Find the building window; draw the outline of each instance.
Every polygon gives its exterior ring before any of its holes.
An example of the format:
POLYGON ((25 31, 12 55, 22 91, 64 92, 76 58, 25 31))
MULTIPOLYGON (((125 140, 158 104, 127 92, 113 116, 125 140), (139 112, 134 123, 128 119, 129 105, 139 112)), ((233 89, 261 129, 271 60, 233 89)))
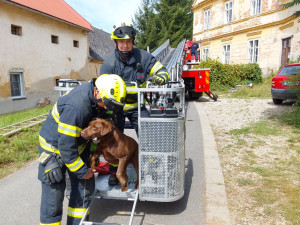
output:
POLYGON ((208 48, 204 48, 203 50, 202 48, 202 60, 204 60, 204 61, 208 59, 209 57, 209 49, 208 48))
POLYGON ((232 1, 228 1, 230 2, 226 2, 225 5, 225 24, 232 22, 233 11, 232 7, 233 9, 233 5, 232 1))
POLYGON ((59 37, 54 35, 51 35, 51 42, 55 44, 58 44, 59 42, 59 37))
POLYGON ((210 10, 206 10, 204 13, 204 30, 206 30, 210 28, 210 10))
POLYGON ((75 40, 73 40, 73 47, 75 47, 79 48, 79 41, 75 40))
POLYGON ((249 57, 248 62, 251 63, 257 63, 258 61, 258 56, 259 40, 257 39, 255 40, 250 40, 249 43, 249 57))
POLYGON ((261 0, 251 0, 251 15, 255 15, 261 13, 261 0))
POLYGON ((22 34, 22 27, 20 26, 15 25, 11 25, 11 34, 21 36, 22 34))
POLYGON ((11 70, 10 73, 10 78, 11 94, 12 98, 16 99, 17 98, 24 98, 25 96, 24 80, 23 75, 23 70, 22 70, 16 69, 18 70, 11 70))
POLYGON ((226 44, 228 45, 223 45, 223 52, 222 63, 227 64, 231 63, 230 62, 230 44, 226 44))

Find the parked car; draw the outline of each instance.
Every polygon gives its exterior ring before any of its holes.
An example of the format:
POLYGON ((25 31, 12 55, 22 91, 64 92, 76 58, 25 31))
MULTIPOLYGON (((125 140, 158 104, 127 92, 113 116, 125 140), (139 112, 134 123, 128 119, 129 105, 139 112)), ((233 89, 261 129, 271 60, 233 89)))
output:
POLYGON ((293 92, 292 87, 299 87, 300 89, 300 78, 298 81, 292 78, 295 77, 298 72, 300 68, 300 63, 296 63, 298 64, 290 64, 283 66, 272 80, 271 92, 274 105, 275 104, 282 104, 283 101, 289 99, 295 99, 297 98, 295 92, 293 92))

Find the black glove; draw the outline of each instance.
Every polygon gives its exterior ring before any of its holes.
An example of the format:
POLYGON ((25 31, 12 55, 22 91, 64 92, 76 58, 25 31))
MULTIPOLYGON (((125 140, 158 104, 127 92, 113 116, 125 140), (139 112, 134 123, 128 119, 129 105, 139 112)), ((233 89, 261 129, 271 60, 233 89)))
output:
POLYGON ((62 181, 64 177, 62 171, 62 167, 64 166, 64 162, 62 161, 60 156, 56 154, 51 154, 43 163, 43 164, 45 167, 44 177, 45 181, 52 184, 61 182, 62 181))
POLYGON ((159 75, 155 75, 153 78, 153 84, 158 85, 163 85, 165 82, 164 78, 162 77, 164 76, 159 75))
POLYGON ((65 165, 64 161, 62 160, 60 155, 56 154, 54 154, 57 161, 58 161, 60 168, 63 168, 65 165))

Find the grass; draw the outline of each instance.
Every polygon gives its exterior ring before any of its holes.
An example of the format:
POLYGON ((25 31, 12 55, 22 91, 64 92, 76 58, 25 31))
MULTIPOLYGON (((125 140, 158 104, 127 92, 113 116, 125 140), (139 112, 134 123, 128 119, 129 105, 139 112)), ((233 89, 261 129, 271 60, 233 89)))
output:
MULTIPOLYGON (((274 224, 274 218, 284 217, 287 224, 300 224, 300 107, 295 107, 292 112, 274 116, 266 120, 257 122, 240 129, 235 129, 228 132, 233 140, 230 144, 222 146, 220 150, 221 157, 227 158, 223 161, 225 169, 227 164, 235 165, 235 169, 231 169, 229 174, 224 173, 227 185, 235 190, 234 184, 243 189, 243 193, 248 196, 252 204, 248 210, 263 210, 265 224, 274 224), (233 164, 235 161, 243 163, 233 164), (259 151, 267 149, 264 153, 259 151), (236 177, 234 182, 232 177, 236 177), (236 159, 231 160, 232 156, 236 159)), ((220 100, 222 97, 231 98, 240 98, 244 99, 251 98, 258 98, 271 99, 271 77, 263 79, 263 84, 255 84, 251 90, 246 86, 240 87, 234 92, 221 93, 220 100)), ((243 211, 239 214, 247 213, 243 211)))
POLYGON ((263 78, 263 82, 260 84, 254 84, 252 89, 249 89, 248 85, 240 87, 234 92, 229 95, 229 97, 234 98, 250 98, 254 97, 259 98, 271 98, 271 84, 272 76, 271 76, 267 78, 263 78))
POLYGON ((300 210, 299 206, 300 200, 300 188, 299 186, 295 187, 295 186, 293 187, 289 187, 284 189, 284 192, 287 197, 289 203, 290 202, 292 203, 290 204, 282 205, 280 206, 284 213, 284 216, 290 221, 292 221, 292 224, 300 224, 300 210))
MULTIPOLYGON (((12 173, 34 159, 38 156, 38 148, 37 150, 38 142, 38 132, 42 125, 36 125, 36 126, 29 128, 24 129, 23 131, 11 137, 6 137, 0 136, 0 179, 12 173)), ((44 114, 49 112, 51 106, 45 106, 23 111, 10 114, 0 115, 0 127, 2 127, 25 120, 40 115, 44 114)))
POLYGON ((300 107, 297 107, 294 111, 287 115, 280 115, 278 119, 284 123, 289 125, 296 129, 293 131, 297 133, 300 135, 300 107))
POLYGON ((51 105, 46 105, 48 106, 40 107, 36 107, 31 109, 13 113, 9 114, 0 115, 0 128, 15 123, 28 119, 33 118, 33 117, 48 113, 52 107, 51 105))
POLYGON ((266 136, 271 135, 277 135, 280 133, 280 129, 276 126, 273 124, 269 124, 268 121, 260 121, 258 122, 253 124, 249 127, 247 127, 240 129, 235 129, 230 131, 230 132, 232 135, 251 134, 249 133, 266 136))
POLYGON ((26 131, 19 133, 10 138, 6 137, 1 137, 0 140, 0 178, 2 178, 17 170, 18 169, 23 167, 27 163, 38 156, 38 151, 37 147, 38 143, 38 132, 41 126, 42 125, 38 125, 32 128, 31 128, 26 131))
POLYGON ((258 206, 262 206, 266 204, 270 205, 274 203, 278 200, 278 196, 279 197, 274 189, 270 189, 265 187, 258 189, 252 192, 252 196, 256 199, 256 203, 258 206))
POLYGON ((242 186, 252 187, 251 196, 255 202, 253 207, 260 207, 264 209, 264 213, 269 216, 274 216, 280 213, 290 224, 300 224, 300 159, 300 129, 298 125, 299 122, 300 108, 296 108, 293 112, 282 115, 277 118, 273 118, 267 121, 261 121, 244 128, 232 130, 230 134, 234 137, 236 146, 231 146, 234 148, 240 148, 240 143, 246 143, 243 145, 251 146, 252 149, 267 148, 273 147, 273 152, 268 154, 278 154, 278 161, 268 160, 268 155, 263 162, 262 157, 258 157, 253 151, 249 150, 244 151, 242 159, 246 165, 240 169, 248 174, 253 172, 261 178, 255 181, 246 177, 237 179, 237 185, 242 186), (269 146, 264 140, 271 137, 288 142, 288 149, 278 148, 275 146, 269 146), (252 137, 251 141, 242 141, 244 136, 252 137), (289 154, 285 155, 286 150, 289 154), (284 157, 280 158, 283 154, 284 157))
POLYGON ((255 184, 253 183, 255 182, 251 179, 247 178, 243 179, 238 179, 238 184, 242 186, 247 186, 255 184))

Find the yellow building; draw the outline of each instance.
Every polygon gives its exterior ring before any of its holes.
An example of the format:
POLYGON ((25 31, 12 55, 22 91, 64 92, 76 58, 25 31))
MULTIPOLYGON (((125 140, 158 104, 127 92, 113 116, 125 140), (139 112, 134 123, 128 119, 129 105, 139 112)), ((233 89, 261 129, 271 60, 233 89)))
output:
POLYGON ((224 63, 236 64, 243 63, 258 63, 262 69, 264 76, 268 76, 273 71, 278 69, 281 65, 286 64, 288 60, 297 60, 300 55, 300 18, 293 17, 294 12, 300 10, 300 5, 295 6, 284 10, 281 5, 291 1, 292 0, 195 0, 192 6, 192 10, 194 14, 193 29, 193 35, 200 44, 201 56, 202 60, 208 57, 215 59, 218 58, 224 63))

